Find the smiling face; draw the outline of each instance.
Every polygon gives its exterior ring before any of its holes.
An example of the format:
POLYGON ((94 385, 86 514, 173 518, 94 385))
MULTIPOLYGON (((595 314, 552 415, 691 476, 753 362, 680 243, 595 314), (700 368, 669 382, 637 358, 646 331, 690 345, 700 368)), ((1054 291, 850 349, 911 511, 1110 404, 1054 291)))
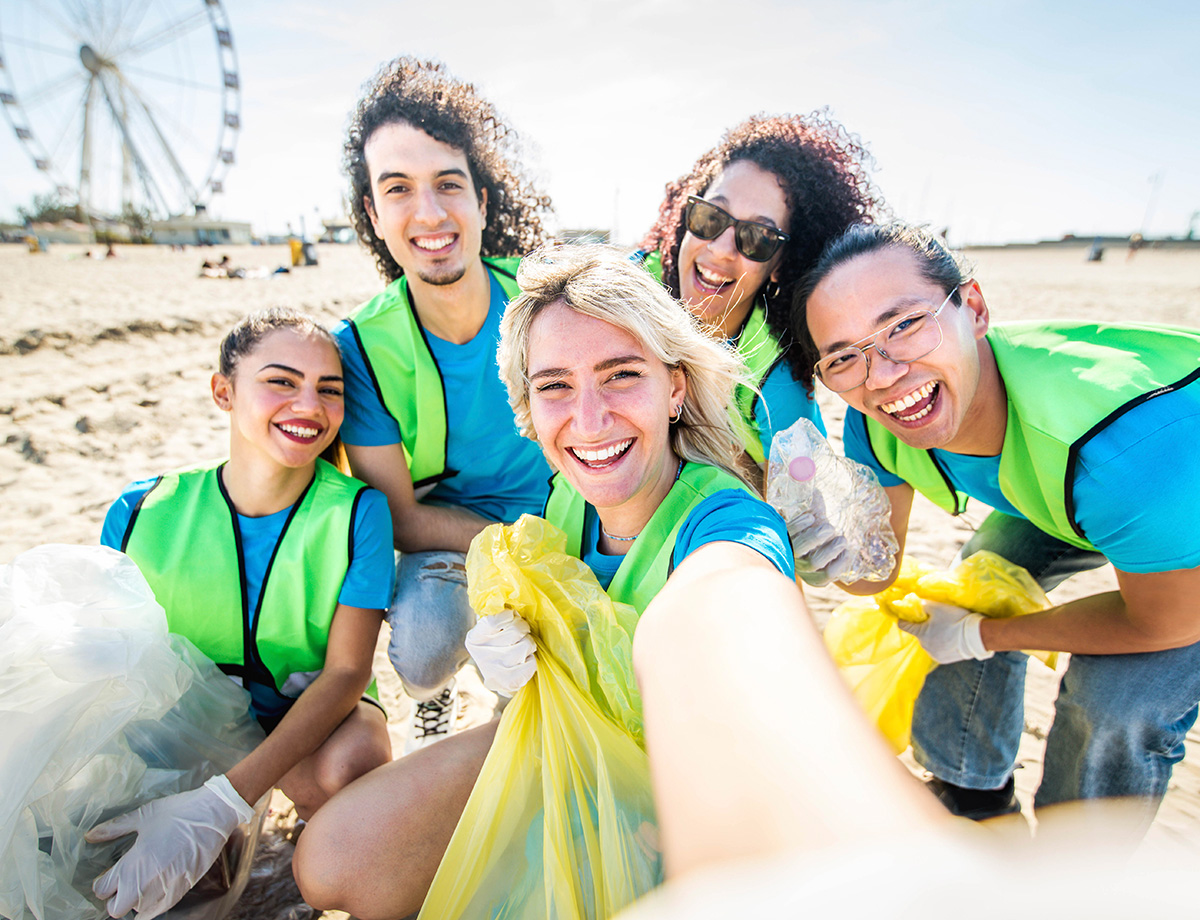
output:
POLYGON ((679 368, 669 368, 626 331, 604 321, 580 314, 557 301, 544 309, 531 324, 528 349, 529 399, 533 427, 548 459, 598 512, 607 530, 617 534, 634 535, 646 524, 673 484, 679 460, 669 442, 669 419, 683 402, 686 389, 685 375, 679 368))
MULTIPOLYGON (((736 248, 734 227, 730 226, 715 239, 706 241, 687 232, 682 239, 678 259, 681 300, 704 322, 720 329, 724 338, 734 337, 752 308, 755 296, 771 279, 783 256, 782 248, 768 262, 757 262, 746 258, 736 248)), ((735 218, 762 223, 784 231, 788 231, 789 215, 784 191, 775 175, 743 159, 729 164, 700 197, 716 204, 735 218)))
MULTIPOLYGON (((989 321, 986 305, 974 281, 960 285, 961 306, 948 302, 938 315, 943 343, 926 356, 908 364, 892 363, 872 348, 866 350, 870 369, 866 382, 839 395, 852 407, 878 421, 908 445, 921 449, 942 448, 961 453, 988 455, 1000 452, 1005 422, 1005 396, 984 338, 989 321)), ((887 323, 918 310, 935 311, 948 293, 922 274, 916 257, 906 249, 893 247, 862 254, 833 269, 812 292, 807 305, 807 326, 822 357, 872 335, 887 323)))
POLYGON ((477 195, 465 153, 406 123, 390 123, 375 130, 364 144, 364 156, 371 184, 371 194, 363 201, 374 229, 404 273, 432 285, 455 284, 479 258, 486 213, 486 192, 477 195))
POLYGON ((250 351, 240 357, 231 378, 217 372, 212 378, 213 401, 231 416, 231 458, 267 458, 280 466, 295 469, 311 464, 335 438, 344 417, 344 391, 342 365, 335 345, 324 337, 284 328, 269 333, 250 351))

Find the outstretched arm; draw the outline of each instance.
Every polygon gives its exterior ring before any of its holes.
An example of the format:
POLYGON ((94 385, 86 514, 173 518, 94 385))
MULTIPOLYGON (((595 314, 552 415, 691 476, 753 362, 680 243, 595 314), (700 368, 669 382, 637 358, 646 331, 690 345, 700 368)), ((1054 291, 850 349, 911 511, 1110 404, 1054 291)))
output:
POLYGON ((949 819, 890 753, 854 703, 830 661, 797 587, 750 549, 717 542, 699 550, 682 562, 640 621, 634 641, 634 665, 643 698, 647 743, 668 875, 674 878, 717 863, 802 849, 816 852, 836 844, 867 844, 889 834, 899 840, 949 819), (798 713, 778 718, 780 700, 798 700, 798 713))
POLYGON ((1086 654, 1113 654, 1151 652, 1180 647, 1200 641, 1200 607, 1195 600, 1200 594, 1200 568, 1165 572, 1136 574, 1116 570, 1120 591, 1088 596, 1042 612, 1012 619, 986 619, 980 625, 982 642, 989 651, 1040 649, 1086 654))

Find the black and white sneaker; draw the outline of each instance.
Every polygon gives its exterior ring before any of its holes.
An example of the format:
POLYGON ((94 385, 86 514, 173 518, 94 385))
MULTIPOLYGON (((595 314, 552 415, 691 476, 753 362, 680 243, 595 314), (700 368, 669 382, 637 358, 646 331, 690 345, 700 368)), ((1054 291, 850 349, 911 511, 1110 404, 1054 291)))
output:
POLYGON ((404 751, 405 755, 448 737, 456 731, 456 723, 459 710, 459 698, 456 686, 456 681, 452 679, 436 696, 429 700, 415 704, 404 751))

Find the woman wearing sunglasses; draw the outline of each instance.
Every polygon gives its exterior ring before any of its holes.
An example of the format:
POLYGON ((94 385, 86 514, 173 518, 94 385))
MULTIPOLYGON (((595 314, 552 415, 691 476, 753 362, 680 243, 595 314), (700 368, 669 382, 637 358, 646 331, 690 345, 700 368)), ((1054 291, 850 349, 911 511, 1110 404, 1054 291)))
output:
POLYGON ((642 242, 647 267, 706 324, 711 334, 734 343, 758 391, 742 385, 736 391, 737 418, 746 452, 759 465, 765 461, 774 434, 806 416, 823 429, 810 377, 805 374, 788 329, 793 290, 802 275, 814 264, 826 244, 853 224, 872 219, 884 206, 866 171, 871 159, 860 142, 821 111, 804 116, 756 116, 727 132, 719 145, 702 156, 689 173, 668 185, 657 221, 642 242))

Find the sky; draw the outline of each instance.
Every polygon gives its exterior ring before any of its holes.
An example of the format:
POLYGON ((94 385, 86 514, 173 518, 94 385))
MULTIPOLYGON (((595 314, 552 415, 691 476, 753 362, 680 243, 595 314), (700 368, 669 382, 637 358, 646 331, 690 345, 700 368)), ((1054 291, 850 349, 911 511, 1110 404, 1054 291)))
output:
MULTIPOLYGON (((249 221, 260 235, 342 214, 346 182, 339 163, 347 118, 363 86, 381 63, 402 53, 435 58, 480 88, 519 133, 528 168, 554 201, 559 228, 608 227, 619 242, 635 242, 653 221, 666 182, 680 175, 729 128, 755 112, 804 113, 826 106, 873 154, 872 176, 895 216, 947 229, 955 245, 1106 235, 1183 236, 1194 216, 1200 236, 1200 7, 1192 0, 1141 3, 1069 0, 793 0, 529 0, 408 3, 397 0, 224 0, 237 57, 242 107, 235 162, 209 209, 210 216, 249 221)), ((15 219, 16 207, 51 189, 5 121, 0 120, 0 219, 15 219)), ((0 0, 0 44, 10 35, 21 0, 0 0)), ((191 146, 215 150, 215 128, 191 146)), ((86 0, 93 6, 138 4, 142 0, 86 0)))

